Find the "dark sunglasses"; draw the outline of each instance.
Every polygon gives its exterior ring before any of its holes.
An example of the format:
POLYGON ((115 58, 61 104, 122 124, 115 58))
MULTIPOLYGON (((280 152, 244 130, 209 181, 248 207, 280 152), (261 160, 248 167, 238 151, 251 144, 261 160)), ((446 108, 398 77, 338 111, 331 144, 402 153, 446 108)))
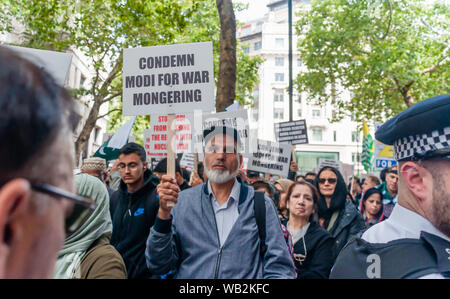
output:
POLYGON ((71 212, 65 221, 65 225, 66 237, 78 230, 81 226, 89 217, 97 207, 92 199, 77 195, 66 191, 51 185, 43 184, 31 183, 31 187, 34 191, 42 193, 49 195, 53 197, 62 197, 66 199, 70 200, 74 202, 74 206, 71 212))
POLYGON ((335 178, 319 178, 318 180, 319 184, 325 184, 326 180, 327 181, 331 184, 333 184, 337 183, 337 179, 335 178))

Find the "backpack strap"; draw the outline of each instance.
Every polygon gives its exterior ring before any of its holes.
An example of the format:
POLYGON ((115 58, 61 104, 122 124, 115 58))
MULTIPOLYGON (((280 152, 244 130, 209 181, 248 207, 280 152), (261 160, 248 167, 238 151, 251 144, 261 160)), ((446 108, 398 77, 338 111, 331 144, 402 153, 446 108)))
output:
POLYGON ((266 208, 265 203, 264 192, 262 191, 255 191, 254 200, 254 213, 258 230, 260 241, 260 254, 262 259, 263 259, 267 249, 267 247, 265 243, 266 237, 266 208))

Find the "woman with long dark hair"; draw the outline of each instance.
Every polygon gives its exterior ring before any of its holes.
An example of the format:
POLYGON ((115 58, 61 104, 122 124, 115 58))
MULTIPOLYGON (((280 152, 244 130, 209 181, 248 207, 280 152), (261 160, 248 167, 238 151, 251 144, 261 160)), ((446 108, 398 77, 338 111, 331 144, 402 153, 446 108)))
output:
POLYGON ((319 171, 315 181, 315 185, 318 189, 320 198, 318 204, 319 223, 324 228, 332 235, 335 240, 335 252, 336 256, 350 239, 365 228, 364 221, 361 215, 354 205, 347 199, 347 191, 346 184, 340 172, 336 169, 332 167, 326 166, 319 171))
POLYGON ((367 228, 384 220, 387 218, 384 212, 384 207, 382 203, 382 198, 383 198, 382 194, 380 190, 376 188, 370 188, 365 192, 361 202, 361 212, 367 228))
POLYGON ((292 237, 294 249, 294 262, 296 267, 298 279, 326 279, 329 275, 334 262, 333 250, 334 240, 330 234, 317 223, 317 216, 319 196, 315 187, 311 183, 304 181, 296 182, 289 187, 286 198, 286 203, 289 214, 289 220, 286 225, 292 237))

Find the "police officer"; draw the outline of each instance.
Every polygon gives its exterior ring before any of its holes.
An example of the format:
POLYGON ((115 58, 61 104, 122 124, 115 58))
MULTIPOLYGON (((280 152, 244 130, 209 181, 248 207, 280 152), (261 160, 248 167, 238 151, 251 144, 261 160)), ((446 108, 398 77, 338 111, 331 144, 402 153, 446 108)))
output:
POLYGON ((375 134, 377 140, 389 145, 393 145, 395 156, 398 161, 399 187, 398 203, 394 208, 389 219, 370 228, 358 238, 348 243, 337 259, 329 278, 438 278, 449 277, 450 271, 450 94, 428 99, 417 104, 404 111, 380 127, 375 134))

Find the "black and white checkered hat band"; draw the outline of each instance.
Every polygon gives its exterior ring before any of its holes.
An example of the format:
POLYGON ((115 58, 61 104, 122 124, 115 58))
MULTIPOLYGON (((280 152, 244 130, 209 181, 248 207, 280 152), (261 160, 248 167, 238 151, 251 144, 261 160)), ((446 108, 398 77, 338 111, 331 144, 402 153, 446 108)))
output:
POLYGON ((403 160, 414 156, 415 153, 423 154, 427 152, 436 150, 441 149, 450 148, 450 127, 445 127, 445 128, 433 131, 431 133, 412 136, 402 138, 394 142, 394 153, 396 160, 403 160))

